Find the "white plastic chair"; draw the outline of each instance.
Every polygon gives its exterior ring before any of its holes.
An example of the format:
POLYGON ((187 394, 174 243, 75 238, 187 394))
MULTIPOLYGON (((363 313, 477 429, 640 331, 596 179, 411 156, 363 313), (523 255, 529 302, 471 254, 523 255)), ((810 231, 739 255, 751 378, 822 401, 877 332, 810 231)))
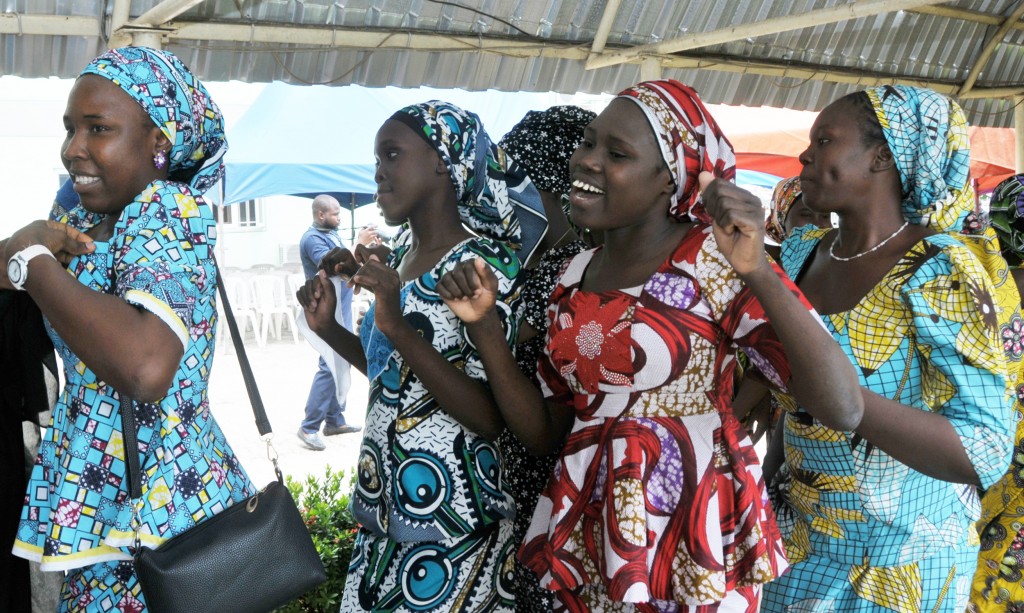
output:
MULTIPOLYGON (((254 301, 248 276, 235 274, 224 278, 225 287, 231 304, 231 309, 239 329, 240 334, 243 339, 250 324, 258 344, 261 348, 265 343, 265 339, 260 337, 260 323, 259 316, 254 307, 254 301)), ((222 339, 227 330, 227 321, 222 318, 218 331, 218 336, 222 339)), ((223 305, 218 306, 223 312, 223 305)))
POLYGON ((298 301, 296 294, 302 287, 306 281, 304 274, 292 272, 286 275, 287 298, 294 311, 294 317, 298 317, 302 316, 302 308, 298 301))
POLYGON ((263 344, 266 340, 270 328, 273 324, 275 339, 280 340, 282 321, 287 321, 295 343, 299 340, 297 327, 294 323, 294 310, 288 302, 286 296, 285 282, 283 276, 276 274, 261 274, 253 277, 252 286, 255 302, 254 307, 261 320, 260 334, 263 344))

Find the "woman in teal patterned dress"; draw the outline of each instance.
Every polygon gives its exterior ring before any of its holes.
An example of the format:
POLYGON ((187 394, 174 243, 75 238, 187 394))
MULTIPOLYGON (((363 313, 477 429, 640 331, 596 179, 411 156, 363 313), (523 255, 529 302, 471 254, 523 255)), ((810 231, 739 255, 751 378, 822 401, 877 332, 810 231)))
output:
POLYGON ((782 263, 858 370, 865 412, 855 432, 829 429, 799 408, 783 419, 785 464, 774 481, 780 495, 774 506, 791 566, 787 573, 765 587, 764 611, 964 611, 978 554, 979 489, 993 486, 1009 465, 1013 426, 1007 364, 999 334, 1001 315, 993 299, 994 287, 982 263, 947 231, 959 229, 975 201, 968 180, 969 148, 964 114, 954 102, 928 89, 890 85, 852 94, 831 104, 816 118, 809 147, 801 156, 803 198, 811 210, 838 214, 838 229, 799 229, 783 244, 782 263))
POLYGON ((377 202, 388 224, 409 226, 385 261, 365 249, 332 251, 321 261, 321 272, 298 293, 311 329, 370 379, 370 393, 352 508, 360 527, 341 605, 341 611, 513 611, 512 574, 516 542, 512 539, 514 502, 505 482, 495 441, 503 426, 476 349, 468 340, 463 327, 434 290, 438 279, 462 260, 482 258, 500 280, 499 302, 506 343, 511 346, 517 337, 520 300, 520 262, 511 247, 528 241, 516 207, 529 201, 533 211, 540 211, 540 197, 526 176, 489 139, 477 116, 447 103, 433 101, 398 110, 380 129, 375 141, 377 202), (373 291, 375 299, 360 327, 358 339, 334 321, 335 291, 326 273, 339 274, 358 289, 373 291))
POLYGON ((222 159, 226 148, 221 114, 204 87, 172 53, 133 47, 108 51, 88 65, 71 90, 64 119, 67 136, 60 153, 81 202, 69 211, 55 210, 52 221, 32 223, 4 241, 4 262, 35 245, 47 250, 30 260, 21 284, 43 311, 67 379, 30 478, 13 553, 41 563, 43 570, 67 571, 61 595, 60 611, 145 611, 146 605, 133 569, 132 552, 137 524, 142 546, 153 547, 252 494, 252 487, 210 411, 207 395, 216 320, 215 219, 201 195, 223 175, 222 159), (139 453, 142 472, 142 499, 133 509, 125 481, 125 454, 139 453), (120 405, 122 394, 133 400, 140 449, 124 449, 120 405), (68 247, 67 237, 80 239, 79 248, 68 247))

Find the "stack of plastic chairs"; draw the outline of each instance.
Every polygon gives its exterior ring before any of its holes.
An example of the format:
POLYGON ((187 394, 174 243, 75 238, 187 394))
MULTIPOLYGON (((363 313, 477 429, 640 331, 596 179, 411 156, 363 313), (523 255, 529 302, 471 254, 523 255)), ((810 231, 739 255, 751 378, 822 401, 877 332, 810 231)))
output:
POLYGON ((298 301, 296 294, 306 281, 304 274, 297 272, 289 272, 286 276, 286 285, 289 302, 293 309, 295 318, 303 316, 302 308, 298 301))
MULTIPOLYGON (((242 272, 228 272, 222 275, 234 317, 238 325, 239 332, 244 340, 247 330, 251 327, 258 344, 262 347, 265 343, 265 337, 261 337, 260 330, 260 319, 256 309, 251 282, 253 275, 242 272)), ((218 344, 226 333, 226 322, 222 320, 218 326, 218 344)), ((219 305, 219 309, 223 310, 223 305, 219 305)), ((230 348, 230 342, 227 346, 230 348)))
POLYGON ((274 332, 274 338, 280 341, 282 323, 287 321, 295 343, 299 341, 298 331, 294 321, 295 311, 287 299, 286 276, 272 272, 267 272, 262 274, 257 274, 252 277, 251 283, 254 299, 254 308, 260 320, 260 346, 264 345, 272 325, 274 332))

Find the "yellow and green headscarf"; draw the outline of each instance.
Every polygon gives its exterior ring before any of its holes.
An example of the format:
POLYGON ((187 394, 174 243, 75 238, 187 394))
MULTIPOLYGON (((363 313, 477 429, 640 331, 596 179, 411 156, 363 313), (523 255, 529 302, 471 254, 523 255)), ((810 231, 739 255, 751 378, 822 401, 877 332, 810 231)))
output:
POLYGON ((786 237, 785 226, 785 221, 789 211, 798 198, 802 195, 800 180, 799 176, 794 176, 779 182, 774 189, 771 200, 771 208, 766 223, 766 235, 780 245, 786 237))

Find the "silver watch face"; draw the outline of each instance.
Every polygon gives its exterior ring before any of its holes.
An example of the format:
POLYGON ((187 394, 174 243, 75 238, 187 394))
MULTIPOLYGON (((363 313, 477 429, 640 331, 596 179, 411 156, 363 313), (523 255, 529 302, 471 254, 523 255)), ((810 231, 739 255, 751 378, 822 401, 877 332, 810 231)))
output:
POLYGON ((7 274, 12 284, 19 287, 24 281, 24 273, 27 267, 26 268, 20 260, 15 257, 8 262, 7 270, 7 274))

